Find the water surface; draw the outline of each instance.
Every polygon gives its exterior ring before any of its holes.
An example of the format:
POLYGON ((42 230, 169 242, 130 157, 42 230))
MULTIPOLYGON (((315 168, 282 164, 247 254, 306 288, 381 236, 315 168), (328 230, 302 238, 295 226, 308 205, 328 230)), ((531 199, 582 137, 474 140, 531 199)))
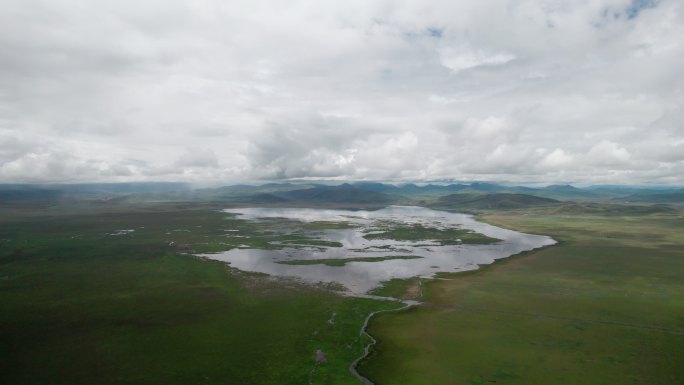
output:
POLYGON ((200 255, 208 258, 228 262, 234 267, 246 271, 266 273, 275 276, 295 277, 310 283, 326 282, 338 282, 355 294, 362 294, 378 286, 381 282, 395 278, 408 278, 418 276, 429 277, 438 272, 450 272, 476 269, 478 265, 491 263, 497 259, 555 243, 553 239, 547 236, 526 234, 501 228, 474 220, 471 216, 411 206, 392 206, 376 211, 361 211, 293 208, 248 208, 223 210, 227 213, 237 214, 240 219, 255 221, 271 218, 283 218, 305 222, 349 222, 359 227, 348 229, 331 229, 309 232, 305 235, 327 240, 340 242, 343 247, 287 247, 280 250, 269 250, 245 248, 237 248, 226 252, 200 255), (471 230, 502 241, 490 244, 441 245, 437 242, 424 241, 366 240, 363 233, 387 221, 398 222, 405 225, 420 224, 430 227, 445 228, 457 227, 471 230), (292 260, 394 256, 399 255, 413 255, 423 257, 419 259, 400 259, 375 262, 350 262, 343 266, 309 265, 285 265, 276 262, 292 260))

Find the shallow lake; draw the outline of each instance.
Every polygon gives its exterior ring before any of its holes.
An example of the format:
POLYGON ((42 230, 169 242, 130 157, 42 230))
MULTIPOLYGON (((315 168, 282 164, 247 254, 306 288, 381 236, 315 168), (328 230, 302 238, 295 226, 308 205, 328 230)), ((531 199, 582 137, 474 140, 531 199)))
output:
POLYGON ((231 266, 241 270, 265 273, 275 276, 295 277, 310 283, 325 282, 338 282, 355 294, 362 294, 393 278, 428 277, 438 272, 450 272, 476 269, 478 265, 491 263, 497 259, 555 243, 553 239, 547 236, 525 234, 476 221, 470 215, 439 211, 421 207, 407 206, 391 206, 377 211, 361 211, 293 208, 253 208, 229 209, 224 211, 245 220, 258 222, 264 220, 281 218, 309 223, 334 222, 350 224, 354 228, 311 230, 306 235, 322 240, 339 242, 343 247, 287 247, 277 250, 270 250, 250 248, 236 248, 226 252, 207 254, 201 254, 202 257, 228 262, 231 266), (363 237, 378 227, 395 225, 406 226, 415 224, 438 229, 467 229, 502 241, 488 244, 467 244, 445 245, 435 241, 401 241, 389 239, 367 239, 363 237), (342 266, 330 266, 323 264, 301 265, 289 265, 281 262, 321 259, 410 256, 421 257, 414 259, 393 259, 371 262, 349 262, 342 266))

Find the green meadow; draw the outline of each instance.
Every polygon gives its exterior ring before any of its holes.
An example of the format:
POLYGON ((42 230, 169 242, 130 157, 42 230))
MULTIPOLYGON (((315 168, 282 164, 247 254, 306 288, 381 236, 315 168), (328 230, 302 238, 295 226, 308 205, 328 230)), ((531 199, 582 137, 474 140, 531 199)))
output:
MULTIPOLYGON (((285 247, 337 247, 334 243, 315 237, 319 230, 356 227, 346 222, 299 222, 277 217, 255 223, 219 211, 220 203, 182 203, 13 205, 0 207, 0 384, 359 384, 349 371, 349 364, 362 355, 369 338, 358 333, 370 312, 400 308, 398 303, 340 296, 336 284, 305 285, 297 281, 238 271, 224 263, 202 259, 190 254, 227 250, 238 247, 273 249, 285 247), (318 349, 326 362, 316 362, 318 349)), ((620 209, 624 206, 566 204, 486 213, 479 220, 520 231, 554 236, 559 244, 508 258, 470 272, 441 274, 435 279, 394 279, 373 290, 370 294, 423 301, 422 305, 404 311, 379 314, 370 321, 369 332, 378 341, 368 358, 360 362, 359 371, 379 385, 583 384, 682 384, 684 369, 684 213, 676 210, 620 209)), ((447 240, 452 236, 439 229, 387 228, 383 237, 447 240)), ((376 262, 384 258, 410 258, 399 256, 316 260, 334 267, 348 262, 376 262)), ((315 263, 300 259, 285 263, 315 263)))
POLYGON ((457 228, 442 229, 424 226, 420 224, 406 225, 399 225, 389 222, 387 228, 375 230, 364 235, 364 238, 371 240, 382 239, 387 239, 399 241, 419 241, 424 240, 435 241, 442 245, 465 244, 483 244, 494 243, 500 240, 468 230, 457 228))
POLYGON ((488 213, 480 219, 496 225, 526 232, 552 235, 560 244, 498 261, 477 271, 439 275, 439 280, 424 280, 422 284, 424 305, 396 313, 381 314, 372 320, 369 331, 378 341, 370 358, 362 363, 359 371, 380 385, 460 384, 469 385, 494 384, 583 384, 684 384, 684 218, 680 212, 631 215, 558 212, 554 207, 488 213))
POLYGON ((223 263, 199 259, 183 252, 186 248, 203 250, 231 247, 226 234, 241 233, 247 243, 265 242, 265 235, 245 222, 230 218, 212 207, 161 204, 99 208, 88 207, 25 209, 4 210, 0 225, 0 384, 228 384, 354 384, 358 382, 348 371, 349 364, 362 353, 367 340, 358 333, 366 316, 373 311, 397 307, 395 303, 343 297, 323 286, 314 287, 293 281, 239 272, 223 263), (326 363, 315 363, 316 349, 325 353, 326 363))

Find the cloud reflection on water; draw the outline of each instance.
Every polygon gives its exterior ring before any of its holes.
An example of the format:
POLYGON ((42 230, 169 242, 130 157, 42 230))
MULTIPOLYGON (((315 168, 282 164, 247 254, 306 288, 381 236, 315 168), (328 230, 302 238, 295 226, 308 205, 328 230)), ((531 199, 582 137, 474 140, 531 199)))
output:
POLYGON ((476 269, 478 265, 491 263, 495 260, 525 251, 556 243, 551 237, 520 233, 476 221, 469 215, 453 213, 412 206, 391 206, 377 211, 361 211, 293 208, 248 208, 223 210, 228 213, 239 214, 239 218, 247 220, 258 220, 262 218, 284 218, 306 222, 324 221, 329 222, 347 222, 358 224, 359 228, 347 229, 327 229, 319 232, 321 239, 340 242, 344 247, 320 248, 286 248, 281 250, 235 249, 226 252, 200 255, 211 259, 229 262, 231 266, 241 270, 265 273, 275 276, 295 277, 308 282, 339 282, 356 294, 362 294, 377 286, 383 281, 395 278, 408 278, 416 276, 431 276, 438 272, 450 272, 476 269), (363 237, 363 230, 372 227, 375 222, 388 220, 409 224, 421 224, 433 227, 460 227, 502 240, 494 244, 447 245, 443 246, 433 242, 420 241, 368 240, 363 237), (286 265, 275 261, 290 260, 370 257, 379 257, 395 255, 418 255, 421 259, 399 259, 376 262, 350 262, 343 266, 309 265, 286 265), (380 246, 390 246, 395 250, 384 250, 380 246))

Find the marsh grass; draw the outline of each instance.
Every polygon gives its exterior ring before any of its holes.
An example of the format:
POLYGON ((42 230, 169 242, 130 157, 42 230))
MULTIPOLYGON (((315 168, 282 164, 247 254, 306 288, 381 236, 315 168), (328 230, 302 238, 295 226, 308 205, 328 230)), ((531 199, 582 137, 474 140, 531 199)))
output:
POLYGON ((262 229, 220 212, 211 206, 191 205, 152 204, 135 206, 79 207, 1 208, 0 231, 0 384, 300 384, 305 383, 354 384, 356 380, 348 372, 348 364, 361 354, 366 343, 359 335, 359 329, 369 312, 398 306, 394 303, 342 297, 325 287, 237 271, 222 263, 204 260, 178 251, 175 245, 189 245, 194 249, 217 247, 232 235, 248 236, 252 243, 270 244, 262 229), (325 352, 328 362, 315 368, 314 352, 319 349, 325 352), (117 236, 108 235, 122 229, 136 230, 117 236))
POLYGON ((419 224, 408 225, 395 224, 374 230, 365 234, 364 238, 371 240, 382 239, 388 239, 400 241, 436 241, 442 245, 467 244, 485 244, 497 242, 501 240, 477 233, 470 230, 458 228, 442 228, 430 227, 419 224))
POLYGON ((552 208, 537 208, 508 212, 492 212, 481 218, 493 224, 529 233, 549 234, 561 242, 557 245, 501 260, 478 271, 445 274, 423 285, 425 301, 430 304, 403 312, 379 315, 370 325, 370 331, 379 341, 373 356, 362 364, 361 372, 378 383, 405 384, 471 384, 486 383, 521 384, 681 384, 684 378, 684 285, 681 278, 684 273, 684 221, 679 213, 659 213, 644 215, 559 214, 552 208))
POLYGON ((422 300, 422 287, 421 278, 417 277, 405 279, 396 278, 384 282, 378 287, 372 290, 369 294, 380 296, 397 298, 404 300, 422 300))

